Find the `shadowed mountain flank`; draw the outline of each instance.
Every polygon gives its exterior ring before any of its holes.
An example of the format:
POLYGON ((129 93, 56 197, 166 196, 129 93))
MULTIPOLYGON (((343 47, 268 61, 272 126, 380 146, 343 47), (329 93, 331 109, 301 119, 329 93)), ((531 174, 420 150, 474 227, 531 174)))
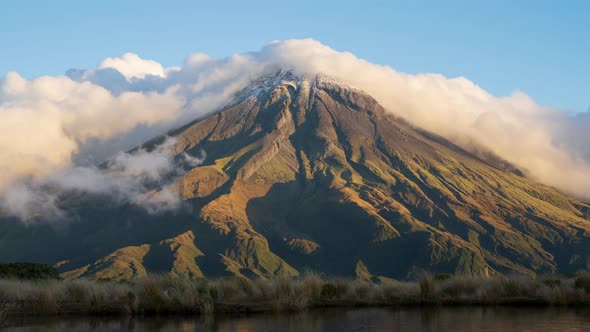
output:
POLYGON ((486 151, 467 151, 436 135, 413 127, 385 110, 370 96, 362 91, 325 77, 300 77, 283 70, 277 75, 262 78, 240 93, 230 105, 213 114, 190 123, 170 133, 175 138, 174 153, 198 155, 203 150, 208 154, 205 163, 196 167, 184 165, 182 175, 166 186, 175 188, 185 204, 180 210, 151 215, 128 204, 117 206, 97 204, 91 197, 75 206, 80 220, 58 229, 47 226, 27 226, 8 220, 0 226, 0 260, 29 260, 58 263, 64 277, 111 278, 132 278, 151 273, 170 273, 190 278, 235 275, 249 278, 282 275, 295 276, 308 268, 331 275, 360 276, 367 278, 406 278, 425 272, 453 272, 471 274, 529 274, 578 271, 590 268, 590 206, 528 178, 515 167, 486 151))

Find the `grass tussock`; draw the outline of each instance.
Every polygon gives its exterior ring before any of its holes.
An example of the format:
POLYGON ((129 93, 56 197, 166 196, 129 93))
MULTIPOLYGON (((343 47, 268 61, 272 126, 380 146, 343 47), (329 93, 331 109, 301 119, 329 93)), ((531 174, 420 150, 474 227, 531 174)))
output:
POLYGON ((590 275, 581 275, 570 278, 544 277, 535 279, 524 277, 506 277, 482 278, 467 276, 456 276, 434 277, 426 275, 413 282, 386 281, 378 284, 360 280, 342 279, 325 279, 320 274, 308 273, 298 278, 279 277, 272 279, 249 280, 241 278, 224 278, 210 281, 203 279, 192 280, 166 276, 152 276, 132 281, 44 280, 38 281, 0 280, 0 325, 5 318, 10 306, 10 313, 55 315, 60 314, 126 314, 135 315, 169 313, 182 314, 222 312, 265 311, 299 311, 314 307, 333 306, 372 306, 469 304, 490 305, 514 304, 557 305, 590 305, 590 275))
POLYGON ((8 305, 6 304, 0 304, 0 329, 4 327, 5 325, 6 319, 8 315, 8 305))

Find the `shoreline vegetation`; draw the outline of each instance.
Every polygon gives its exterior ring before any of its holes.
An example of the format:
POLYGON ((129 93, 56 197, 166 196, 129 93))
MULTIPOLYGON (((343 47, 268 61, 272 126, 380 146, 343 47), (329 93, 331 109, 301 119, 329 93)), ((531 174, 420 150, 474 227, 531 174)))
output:
POLYGON ((151 276, 141 279, 129 281, 99 280, 28 280, 0 279, 0 325, 12 316, 49 315, 133 315, 178 314, 241 313, 295 311, 326 307, 469 305, 551 305, 557 306, 576 305, 590 305, 590 273, 568 277, 540 277, 535 279, 521 276, 487 278, 444 274, 422 276, 419 280, 410 282, 389 281, 378 283, 343 278, 327 279, 316 273, 307 273, 300 277, 250 280, 232 277, 213 280, 198 279, 192 280, 168 276, 151 276))

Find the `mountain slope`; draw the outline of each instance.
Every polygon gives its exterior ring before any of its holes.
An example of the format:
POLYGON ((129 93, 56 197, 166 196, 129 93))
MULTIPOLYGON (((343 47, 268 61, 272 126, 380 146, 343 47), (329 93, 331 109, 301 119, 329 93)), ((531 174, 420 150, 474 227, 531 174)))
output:
MULTIPOLYGON (((428 270, 474 274, 571 272, 590 268, 590 206, 525 177, 516 168, 490 155, 470 153, 435 135, 415 128, 387 113, 374 99, 362 91, 323 77, 297 77, 285 70, 277 75, 263 78, 241 93, 232 104, 218 112, 173 131, 175 154, 207 152, 206 163, 196 168, 186 167, 182 177, 173 184, 189 207, 172 213, 150 215, 130 204, 122 206, 100 205, 95 197, 87 197, 77 208, 81 221, 62 230, 49 227, 26 227, 8 219, 0 228, 1 260, 40 260, 58 264, 66 277, 134 278, 149 272, 166 272, 187 277, 212 277, 229 274, 247 277, 269 277, 275 275, 296 275, 307 268, 331 274, 376 278, 384 277, 405 278, 428 270), (50 248, 39 255, 39 246, 50 248)), ((146 144, 147 148, 156 144, 156 140, 146 144)))

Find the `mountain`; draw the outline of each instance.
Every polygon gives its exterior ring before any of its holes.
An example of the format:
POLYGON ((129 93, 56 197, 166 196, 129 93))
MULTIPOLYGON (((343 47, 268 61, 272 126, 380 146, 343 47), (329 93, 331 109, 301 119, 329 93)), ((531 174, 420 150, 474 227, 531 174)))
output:
MULTIPOLYGON (((434 134, 416 128, 386 111, 367 93, 323 76, 297 76, 286 70, 277 74, 261 78, 239 93, 231 104, 217 112, 172 131, 174 155, 208 153, 203 165, 194 167, 183 164, 180 176, 158 186, 153 195, 165 188, 173 188, 182 198, 185 207, 174 211, 151 214, 131 203, 115 204, 106 197, 83 195, 63 204, 80 220, 63 225, 39 224, 25 225, 17 220, 5 217, 0 226, 0 261, 36 261, 55 264, 66 278, 134 278, 150 273, 167 273, 188 277, 212 277, 231 275, 247 277, 295 276, 309 269, 332 275, 354 276, 369 280, 412 277, 424 272, 452 272, 472 274, 539 274, 590 269, 590 205, 530 179, 515 167, 488 152, 469 152, 434 134)), ((149 150, 163 140, 154 139, 143 146, 149 150)))

